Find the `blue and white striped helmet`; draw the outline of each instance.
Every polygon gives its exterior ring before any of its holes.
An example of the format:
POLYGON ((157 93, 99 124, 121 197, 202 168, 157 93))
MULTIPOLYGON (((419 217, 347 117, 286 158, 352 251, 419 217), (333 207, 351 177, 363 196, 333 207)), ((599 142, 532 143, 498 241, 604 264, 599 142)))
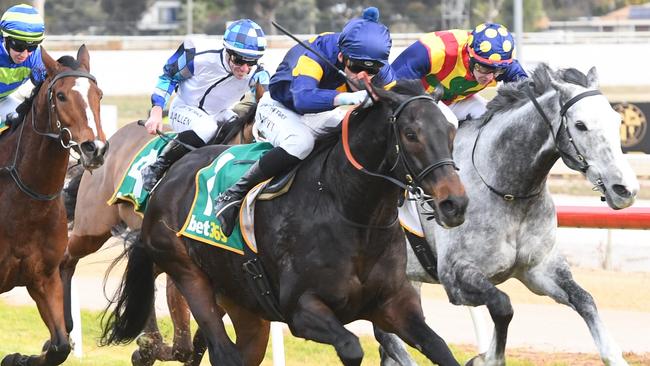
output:
POLYGON ((30 43, 37 44, 41 42, 44 37, 45 27, 43 19, 36 9, 29 5, 21 4, 10 7, 2 16, 0 20, 0 27, 3 37, 8 37, 24 41, 30 43))
POLYGON ((264 52, 267 44, 264 32, 258 24, 249 19, 241 19, 230 24, 227 28, 224 34, 223 41, 225 48, 232 51, 246 59, 255 60, 260 58, 264 52))

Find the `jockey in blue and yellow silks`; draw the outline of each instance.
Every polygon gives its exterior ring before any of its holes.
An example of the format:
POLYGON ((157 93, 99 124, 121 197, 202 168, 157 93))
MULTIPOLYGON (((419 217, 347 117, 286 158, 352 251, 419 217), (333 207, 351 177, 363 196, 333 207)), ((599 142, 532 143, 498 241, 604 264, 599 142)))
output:
POLYGON ((476 93, 488 87, 495 86, 498 81, 511 82, 528 76, 514 56, 515 43, 511 33, 503 25, 492 23, 482 23, 471 31, 463 30, 451 30, 428 33, 411 45, 394 60, 392 67, 398 79, 421 79, 427 92, 432 92, 438 84, 444 87, 443 103, 449 107, 458 120, 481 117, 485 110, 485 100, 476 93))
POLYGON ((45 26, 42 18, 34 7, 23 4, 10 7, 2 16, 0 20, 0 29, 2 33, 2 47, 0 47, 0 122, 6 121, 7 115, 12 115, 21 101, 12 95, 17 89, 31 78, 35 84, 43 81, 46 76, 46 70, 41 58, 41 52, 39 45, 44 38, 45 26))
POLYGON ((346 112, 337 106, 359 104, 368 105, 372 103, 366 91, 347 84, 345 78, 337 71, 342 70, 350 80, 357 80, 359 72, 364 71, 371 75, 375 84, 389 87, 394 78, 388 59, 392 42, 388 29, 378 21, 379 13, 375 7, 364 9, 363 16, 349 21, 340 33, 324 33, 307 41, 313 50, 336 66, 337 70, 300 45, 294 46, 287 54, 271 79, 268 92, 261 98, 257 108, 253 132, 258 141, 267 141, 274 146, 231 187, 220 195, 214 207, 222 232, 228 237, 233 230, 242 200, 246 193, 257 184, 289 169, 308 156, 312 150, 317 135, 340 124, 346 112))

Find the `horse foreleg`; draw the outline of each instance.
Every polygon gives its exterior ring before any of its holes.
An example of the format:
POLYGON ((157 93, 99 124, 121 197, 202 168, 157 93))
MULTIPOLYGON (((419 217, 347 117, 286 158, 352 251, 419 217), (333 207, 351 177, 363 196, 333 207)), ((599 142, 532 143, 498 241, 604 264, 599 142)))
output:
POLYGON ((73 323, 71 311, 71 282, 79 260, 88 255, 97 251, 111 236, 109 231, 98 235, 71 235, 62 261, 60 265, 60 272, 63 288, 65 323, 67 332, 71 332, 73 328, 73 323))
POLYGON ((63 310, 63 291, 59 273, 58 271, 54 271, 50 276, 44 279, 40 280, 35 284, 27 286, 27 290, 37 306, 40 316, 48 328, 50 335, 50 339, 44 344, 42 353, 37 356, 23 356, 16 354, 8 356, 3 360, 2 365, 28 365, 32 366, 49 365, 60 365, 66 360, 71 350, 71 346, 65 324, 63 310), (7 360, 11 357, 13 362, 7 360))
POLYGON ((505 366, 505 348, 507 340, 508 327, 514 312, 509 297, 490 282, 488 278, 480 271, 466 262, 458 262, 458 265, 450 270, 446 268, 440 270, 440 279, 446 290, 451 302, 456 305, 462 305, 475 306, 486 305, 494 324, 494 332, 492 340, 486 354, 477 356, 468 362, 467 365, 505 366))
POLYGON ((360 365, 363 358, 363 351, 359 340, 354 334, 347 330, 335 316, 331 309, 313 294, 303 294, 300 298, 296 309, 292 315, 289 325, 293 335, 310 340, 334 346, 338 356, 344 365, 360 365))
POLYGON ((416 348, 435 364, 442 365, 459 365, 450 350, 445 341, 426 324, 418 296, 414 289, 410 286, 405 286, 398 291, 392 293, 390 298, 386 299, 376 312, 371 316, 371 321, 380 328, 385 331, 394 333, 412 347, 416 348))
MULTIPOLYGON (((404 366, 413 366, 417 365, 408 352, 404 343, 399 337, 392 333, 385 332, 373 324, 373 328, 375 339, 380 343, 379 350, 382 366, 391 366, 395 365, 404 366)), ((415 290, 421 297, 421 282, 412 281, 415 290)))
POLYGON ((396 365, 401 366, 415 366, 417 365, 411 357, 406 349, 405 345, 399 337, 392 333, 385 332, 373 324, 373 328, 375 339, 380 343, 379 350, 381 361, 380 366, 392 366, 396 365))
POLYGON ((559 303, 572 307, 585 321, 593 338, 602 360, 606 365, 615 366, 627 366, 628 364, 623 358, 621 349, 610 335, 601 319, 592 296, 574 281, 568 265, 564 260, 560 258, 544 267, 538 266, 528 271, 520 280, 532 291, 540 295, 547 295, 559 303))

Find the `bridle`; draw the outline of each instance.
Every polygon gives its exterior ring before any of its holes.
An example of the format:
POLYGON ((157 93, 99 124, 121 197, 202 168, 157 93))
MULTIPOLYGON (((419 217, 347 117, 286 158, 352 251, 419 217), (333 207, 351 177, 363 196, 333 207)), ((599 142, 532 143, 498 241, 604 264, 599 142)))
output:
POLYGON ((415 172, 406 155, 406 151, 403 147, 400 139, 399 126, 397 122, 402 112, 408 104, 416 100, 429 100, 435 104, 436 100, 432 97, 428 95, 413 96, 401 102, 388 118, 395 140, 394 145, 397 156, 396 160, 391 169, 392 172, 401 161, 407 172, 404 178, 405 182, 399 180, 390 176, 374 172, 368 170, 355 159, 351 151, 348 139, 349 123, 349 117, 354 113, 358 113, 356 108, 349 111, 342 124, 342 140, 345 153, 348 160, 355 168, 369 175, 382 178, 411 193, 419 199, 426 197, 420 183, 425 177, 436 169, 448 165, 452 165, 457 171, 458 169, 452 158, 442 159, 427 166, 418 173, 415 172))
MULTIPOLYGON (((79 146, 78 142, 74 141, 71 131, 66 127, 62 127, 61 123, 56 112, 56 105, 53 101, 53 87, 56 81, 66 77, 84 77, 89 79, 96 83, 95 77, 87 72, 79 70, 67 70, 55 75, 49 83, 47 88, 48 102, 48 131, 52 127, 52 115, 56 120, 56 125, 59 130, 58 134, 49 131, 43 132, 39 131, 36 125, 35 101, 32 101, 31 110, 31 122, 32 128, 36 134, 42 136, 58 140, 64 149, 68 149, 79 146), (67 144, 63 139, 67 134, 67 144)), ((41 201, 50 201, 55 199, 61 194, 62 189, 53 194, 43 194, 36 191, 24 183, 20 177, 17 167, 18 157, 24 129, 27 121, 22 121, 13 160, 10 166, 0 168, 0 170, 7 170, 14 181, 21 191, 33 199, 41 201)), ((83 160, 83 154, 80 154, 80 159, 83 160)))
MULTIPOLYGON (((558 151, 563 160, 567 160, 573 164, 578 170, 585 174, 590 167, 574 140, 569 129, 566 113, 572 106, 582 99, 590 96, 601 95, 600 90, 587 90, 573 97, 563 104, 560 100, 560 123, 556 132, 554 131, 552 122, 543 110, 534 94, 534 82, 530 81, 526 83, 525 92, 548 127, 555 147, 558 151), (558 143, 559 135, 563 129, 566 133, 569 141, 572 147, 575 152, 575 156, 562 149, 558 143)), ((478 170, 474 160, 477 143, 483 128, 491 117, 490 115, 480 128, 472 150, 472 163, 477 174, 486 187, 492 192, 500 196, 507 201, 511 201, 519 199, 526 199, 534 197, 538 195, 542 192, 543 188, 531 194, 521 196, 503 192, 487 183, 478 170)), ((605 187, 601 178, 598 178, 595 184, 604 191, 605 187)))

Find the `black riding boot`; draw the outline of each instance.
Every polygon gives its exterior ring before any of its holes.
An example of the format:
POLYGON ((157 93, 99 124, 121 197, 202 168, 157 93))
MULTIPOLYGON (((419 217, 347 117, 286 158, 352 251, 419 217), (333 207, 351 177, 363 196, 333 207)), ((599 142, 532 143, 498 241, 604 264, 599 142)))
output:
POLYGON ((291 168, 301 160, 289 154, 283 149, 279 147, 275 147, 268 152, 245 173, 235 184, 219 195, 215 202, 214 212, 220 223, 221 231, 228 237, 232 234, 237 220, 242 200, 249 190, 258 184, 283 172, 291 168))
POLYGON ((190 151, 187 147, 179 142, 177 137, 169 142, 163 149, 160 155, 159 155, 154 163, 144 168, 141 172, 143 179, 143 187, 146 191, 151 192, 163 175, 166 170, 176 161, 190 151))

